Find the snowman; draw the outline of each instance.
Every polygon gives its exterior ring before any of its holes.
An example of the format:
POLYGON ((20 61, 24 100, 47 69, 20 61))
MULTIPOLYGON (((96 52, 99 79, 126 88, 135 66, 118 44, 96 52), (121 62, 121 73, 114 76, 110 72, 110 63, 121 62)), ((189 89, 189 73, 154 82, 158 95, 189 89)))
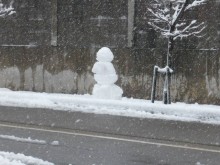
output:
POLYGON ((123 91, 122 90, 120 87, 114 84, 118 79, 118 75, 117 75, 114 67, 112 63, 110 62, 112 61, 114 57, 113 54, 109 48, 105 47, 102 47, 97 53, 97 61, 94 65, 92 69, 92 71, 94 74, 94 78, 97 83, 94 86, 92 94, 97 98, 106 99, 121 99, 123 91))

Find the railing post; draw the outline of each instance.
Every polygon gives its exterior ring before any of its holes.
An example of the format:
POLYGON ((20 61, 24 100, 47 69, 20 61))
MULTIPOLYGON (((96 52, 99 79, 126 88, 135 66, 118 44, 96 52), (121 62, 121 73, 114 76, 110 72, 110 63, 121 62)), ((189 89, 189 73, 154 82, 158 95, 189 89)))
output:
POLYGON ((162 69, 157 66, 154 66, 153 77, 152 89, 151 94, 151 102, 154 103, 155 99, 156 92, 157 78, 157 74, 160 73, 164 74, 165 75, 164 78, 163 97, 163 103, 166 104, 171 104, 170 88, 171 78, 171 74, 173 71, 172 69, 167 66, 164 68, 162 68, 162 69))
POLYGON ((167 68, 166 75, 167 73, 167 104, 171 104, 171 98, 170 93, 170 89, 171 75, 170 68, 167 68))
POLYGON ((156 87, 157 79, 158 67, 154 66, 153 79, 153 83, 151 95, 151 102, 154 103, 156 92, 156 87))
POLYGON ((163 94, 163 103, 166 104, 167 104, 167 96, 168 98, 167 91, 168 93, 167 89, 168 91, 167 86, 167 74, 165 73, 164 83, 163 94))

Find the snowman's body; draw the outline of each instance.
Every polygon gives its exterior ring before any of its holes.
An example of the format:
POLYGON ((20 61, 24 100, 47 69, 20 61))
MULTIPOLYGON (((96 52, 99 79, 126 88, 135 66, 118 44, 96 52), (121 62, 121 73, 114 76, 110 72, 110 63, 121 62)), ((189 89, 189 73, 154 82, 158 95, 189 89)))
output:
POLYGON ((118 79, 118 77, 115 70, 113 64, 110 62, 112 61, 114 57, 113 54, 109 48, 103 47, 97 53, 97 61, 99 61, 95 63, 92 69, 92 71, 94 74, 94 79, 95 79, 97 83, 95 85, 93 89, 93 95, 98 98, 109 99, 119 99, 123 96, 122 95, 123 92, 121 88, 114 84, 118 79))

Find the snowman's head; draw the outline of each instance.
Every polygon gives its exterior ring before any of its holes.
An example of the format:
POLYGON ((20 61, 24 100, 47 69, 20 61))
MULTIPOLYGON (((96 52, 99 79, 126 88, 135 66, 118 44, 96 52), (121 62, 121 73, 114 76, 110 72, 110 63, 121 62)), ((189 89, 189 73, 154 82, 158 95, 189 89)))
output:
POLYGON ((114 56, 112 52, 109 48, 105 47, 101 48, 97 53, 97 59, 96 57, 97 61, 102 62, 111 62, 113 60, 114 56))

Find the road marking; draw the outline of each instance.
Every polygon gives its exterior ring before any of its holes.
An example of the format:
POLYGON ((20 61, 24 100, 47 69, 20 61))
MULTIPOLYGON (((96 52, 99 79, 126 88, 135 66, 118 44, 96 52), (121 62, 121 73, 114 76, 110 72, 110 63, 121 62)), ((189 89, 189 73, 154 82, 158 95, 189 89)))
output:
POLYGON ((20 129, 29 130, 45 132, 55 133, 59 133, 69 135, 81 136, 95 138, 104 139, 120 141, 127 142, 136 143, 145 144, 161 146, 169 147, 174 148, 186 149, 193 150, 208 152, 216 153, 220 153, 220 150, 216 149, 210 149, 202 147, 192 147, 183 145, 171 144, 159 142, 152 142, 140 140, 131 139, 125 138, 121 138, 110 136, 95 135, 91 134, 83 133, 71 132, 59 130, 57 130, 46 128, 45 129, 41 128, 32 127, 22 126, 18 126, 7 124, 0 124, 0 127, 16 128, 20 129))

